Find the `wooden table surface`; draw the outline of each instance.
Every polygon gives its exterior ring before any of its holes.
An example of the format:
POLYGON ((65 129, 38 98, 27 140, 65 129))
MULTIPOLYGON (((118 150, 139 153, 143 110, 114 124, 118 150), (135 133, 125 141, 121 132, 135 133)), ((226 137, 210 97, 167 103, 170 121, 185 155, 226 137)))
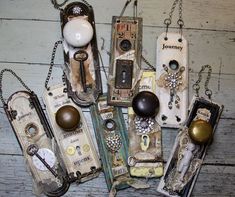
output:
MULTIPOLYGON (((183 2, 183 17, 185 24, 184 35, 189 42, 189 73, 190 89, 189 94, 191 99, 193 95, 192 86, 202 65, 209 64, 213 67, 213 72, 209 86, 213 91, 213 100, 225 105, 224 110, 214 137, 214 142, 210 147, 194 189, 192 196, 235 196, 235 150, 234 146, 235 136, 235 97, 235 0, 189 0, 183 2)), ((53 8, 49 0, 0 0, 0 69, 10 68, 17 72, 30 87, 41 98, 48 69, 52 50, 55 41, 61 39, 59 16, 59 12, 53 8)), ((1 105, 0 110, 0 197, 27 197, 32 196, 32 180, 26 169, 22 153, 1 105)), ((156 47, 156 39, 164 30, 163 21, 167 17, 173 0, 139 0, 138 15, 143 18, 143 54, 151 63, 155 65, 156 47)), ((111 19, 113 15, 119 15, 126 0, 90 0, 89 3, 94 7, 96 22, 98 45, 102 55, 106 69, 108 70, 109 60, 107 53, 110 49, 111 25, 111 19), (104 50, 100 49, 103 44, 104 50)), ((65 196, 109 196, 103 174, 102 172, 98 178, 80 185, 72 185, 65 196)), ((148 180, 152 187, 147 190, 126 189, 118 192, 118 196, 159 196, 156 190, 159 179, 148 180)), ((163 149, 165 162, 173 145, 177 130, 173 129, 163 129, 163 149)), ((22 89, 16 80, 9 75, 4 77, 4 97, 6 98, 15 91, 22 89)), ((62 49, 57 53, 56 64, 53 75, 53 83, 60 82, 62 72, 60 66, 63 62, 62 49)), ((132 15, 133 11, 131 5, 126 11, 125 15, 132 15)), ((91 120, 88 110, 84 110, 91 128, 91 120)), ((104 93, 106 90, 106 80, 102 72, 104 93)), ((178 31, 174 27, 171 31, 178 31)))

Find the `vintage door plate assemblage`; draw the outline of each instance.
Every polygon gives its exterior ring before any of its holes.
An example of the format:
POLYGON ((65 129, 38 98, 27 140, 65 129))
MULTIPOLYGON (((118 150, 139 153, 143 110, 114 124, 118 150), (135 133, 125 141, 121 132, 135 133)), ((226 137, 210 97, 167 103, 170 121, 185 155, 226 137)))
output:
POLYGON ((65 63, 64 67, 64 71, 66 75, 66 80, 68 91, 68 96, 72 98, 75 103, 81 106, 88 106, 95 102, 98 97, 102 92, 100 69, 99 63, 97 42, 93 8, 86 2, 73 2, 69 4, 63 9, 54 1, 53 1, 56 8, 60 10, 62 34, 63 38, 64 58, 65 63))
POLYGON ((61 157, 65 162, 66 169, 67 169, 70 181, 84 182, 98 176, 101 166, 98 155, 91 137, 91 135, 84 116, 82 110, 74 103, 72 99, 68 97, 66 86, 60 84, 56 86, 52 86, 44 92, 44 102, 46 106, 46 110, 51 124, 54 132, 55 138, 58 142, 61 155, 61 157))
POLYGON ((179 130, 179 133, 176 138, 175 143, 167 163, 164 175, 161 179, 158 187, 158 191, 165 195, 170 196, 180 196, 189 197, 192 191, 208 148, 212 142, 213 134, 216 128, 223 109, 223 106, 211 100, 211 96, 212 92, 208 88, 208 83, 210 78, 211 68, 209 65, 204 65, 199 73, 199 78, 195 84, 194 83, 193 89, 196 90, 196 97, 193 98, 189 111, 190 111, 186 122, 179 130), (200 88, 199 84, 202 77, 201 72, 205 70, 207 68, 209 68, 208 75, 205 85, 205 93, 208 97, 208 99, 198 96, 198 91, 200 88))
POLYGON ((28 168, 31 174, 34 181, 34 191, 37 196, 43 193, 48 196, 52 196, 54 197, 61 196, 66 193, 68 189, 70 184, 67 180, 67 174, 63 167, 63 162, 58 156, 58 152, 56 152, 57 147, 58 148, 56 143, 54 143, 54 138, 53 134, 41 107, 38 99, 36 94, 30 90, 18 76, 12 70, 8 69, 3 69, 0 74, 0 87, 1 99, 3 103, 5 112, 12 127, 22 150, 28 168), (3 99, 2 94, 2 78, 4 72, 8 72, 18 79, 21 84, 28 90, 26 91, 18 91, 11 95, 6 104, 3 99))
POLYGON ((91 114, 93 118, 94 116, 93 123, 94 127, 99 149, 106 181, 110 194, 115 194, 117 190, 123 189, 131 186, 137 189, 149 187, 148 185, 130 177, 128 169, 127 159, 128 155, 128 135, 123 116, 121 108, 107 105, 107 96, 105 95, 99 98, 97 104, 91 106, 91 114))
MULTIPOLYGON (((70 182, 83 182, 91 179, 98 176, 101 166, 98 155, 87 124, 83 113, 80 107, 74 103, 72 99, 68 96, 67 89, 66 85, 62 83, 52 86, 48 86, 49 80, 50 80, 53 68, 56 49, 58 45, 58 42, 56 42, 52 53, 51 62, 49 70, 48 75, 45 82, 45 91, 43 97, 44 102, 46 109, 53 131, 55 138, 59 144, 59 148, 61 156, 65 163, 65 166, 68 172, 70 182)), ((64 80, 64 77, 61 78, 64 80)))
POLYGON ((129 150, 128 163, 130 167, 130 172, 132 176, 141 177, 158 177, 162 176, 163 172, 162 150, 161 137, 161 129, 156 121, 155 117, 158 112, 159 108, 159 103, 158 99, 154 93, 155 88, 156 84, 155 79, 155 72, 151 71, 144 71, 141 79, 139 85, 139 92, 133 99, 132 103, 132 107, 128 108, 128 119, 129 127, 128 125, 129 143, 129 150))
POLYGON ((169 14, 169 18, 165 19, 164 23, 166 26, 166 31, 159 36, 157 40, 156 67, 156 81, 157 79, 156 95, 158 96, 160 103, 160 109, 157 118, 158 123, 163 127, 179 128, 181 124, 185 121, 187 117, 188 103, 188 42, 182 34, 182 28, 184 24, 182 17, 182 0, 175 0, 172 6, 171 11, 169 14), (169 33, 168 29, 171 24, 172 15, 178 2, 179 6, 179 18, 177 22, 179 29, 179 33, 169 33))
POLYGON ((158 37, 157 48, 157 55, 156 78, 157 82, 156 93, 159 99, 160 103, 160 108, 159 112, 157 116, 157 120, 161 126, 166 127, 179 127, 179 124, 185 121, 187 116, 188 100, 188 58, 187 42, 183 36, 181 41, 177 41, 180 39, 180 34, 176 33, 167 33, 167 40, 165 40, 165 32, 158 37))
POLYGON ((118 17, 114 16, 112 22, 111 52, 110 61, 109 75, 108 84, 108 103, 111 105, 120 106, 124 106, 126 107, 131 105, 131 101, 135 93, 136 87, 138 82, 140 78, 141 57, 142 39, 142 18, 134 17, 118 17))

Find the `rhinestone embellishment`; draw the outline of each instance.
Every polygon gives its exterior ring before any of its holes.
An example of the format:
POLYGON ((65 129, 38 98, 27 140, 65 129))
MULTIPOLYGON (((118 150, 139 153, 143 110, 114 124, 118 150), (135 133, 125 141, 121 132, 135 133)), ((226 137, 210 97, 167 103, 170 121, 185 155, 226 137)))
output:
POLYGON ((82 10, 80 7, 77 6, 73 8, 73 14, 80 14, 82 10))
POLYGON ((163 67, 166 72, 167 73, 165 79, 164 77, 165 83, 165 87, 170 89, 170 101, 168 103, 168 108, 171 109, 172 109, 173 105, 174 98, 175 100, 175 105, 178 109, 180 106, 180 98, 177 94, 177 91, 182 84, 183 84, 182 79, 182 73, 184 72, 185 68, 186 67, 180 67, 178 72, 169 72, 169 70, 167 66, 165 65, 163 65, 163 67))
POLYGON ((111 152, 116 152, 120 149, 122 144, 121 139, 119 135, 115 134, 114 136, 109 136, 106 138, 106 142, 107 146, 111 152))
POLYGON ((164 65, 164 69, 167 73, 167 76, 165 78, 166 83, 165 86, 170 88, 171 90, 175 89, 179 89, 179 86, 182 85, 182 72, 186 69, 183 67, 182 66, 178 72, 169 72, 168 68, 165 66, 164 65))
POLYGON ((142 135, 142 134, 146 134, 151 132, 153 129, 155 121, 153 118, 147 118, 139 117, 137 116, 134 121, 136 130, 136 132, 142 135))

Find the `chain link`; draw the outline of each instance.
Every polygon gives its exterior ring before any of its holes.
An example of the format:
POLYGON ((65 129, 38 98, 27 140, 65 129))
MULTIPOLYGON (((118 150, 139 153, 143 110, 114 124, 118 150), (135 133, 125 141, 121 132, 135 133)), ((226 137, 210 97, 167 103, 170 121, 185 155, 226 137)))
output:
POLYGON ((156 68, 145 58, 142 54, 141 56, 142 60, 144 61, 146 65, 147 65, 154 71, 156 71, 156 68))
POLYGON ((55 42, 52 54, 51 59, 50 65, 47 77, 45 81, 45 87, 48 91, 49 90, 48 85, 52 72, 53 67, 54 65, 54 61, 57 48, 59 44, 62 44, 62 41, 60 40, 56 42, 55 42))
POLYGON ((172 5, 171 10, 169 14, 169 17, 164 20, 164 24, 166 25, 166 36, 167 38, 168 29, 172 22, 172 17, 175 9, 178 3, 179 3, 179 18, 177 22, 177 23, 179 26, 181 36, 182 38, 182 29, 184 25, 184 23, 182 15, 182 0, 175 0, 172 5))
POLYGON ((23 81, 13 70, 9 69, 3 69, 0 74, 0 98, 4 106, 6 104, 4 100, 3 95, 2 87, 3 85, 2 86, 3 76, 4 72, 8 72, 12 74, 22 85, 25 89, 31 93, 33 92, 30 90, 30 89, 23 81))
POLYGON ((203 65, 201 69, 198 74, 198 79, 195 83, 194 85, 193 83, 193 90, 194 90, 197 97, 199 96, 200 85, 199 85, 202 79, 202 72, 206 70, 204 69, 208 69, 207 76, 204 87, 205 89, 205 95, 208 96, 209 99, 211 99, 212 94, 212 90, 208 88, 208 85, 211 77, 212 69, 210 65, 203 65))
POLYGON ((127 7, 132 0, 127 0, 120 14, 120 17, 122 17, 127 7))
MULTIPOLYGON (((57 2, 57 0, 51 0, 51 2, 54 6, 54 8, 59 10, 63 12, 63 9, 60 7, 63 7, 68 1, 69 0, 64 0, 64 2, 60 3, 57 2)), ((90 6, 90 4, 85 0, 81 0, 82 2, 88 6, 90 6)))
POLYGON ((51 0, 51 2, 54 6, 55 9, 57 9, 61 11, 63 11, 63 9, 61 7, 65 5, 68 1, 69 0, 66 0, 62 3, 58 3, 57 0, 51 0))
POLYGON ((133 6, 133 17, 137 17, 138 13, 137 14, 138 10, 138 0, 135 0, 133 6))
POLYGON ((90 6, 90 4, 85 0, 81 0, 82 2, 88 6, 90 6))

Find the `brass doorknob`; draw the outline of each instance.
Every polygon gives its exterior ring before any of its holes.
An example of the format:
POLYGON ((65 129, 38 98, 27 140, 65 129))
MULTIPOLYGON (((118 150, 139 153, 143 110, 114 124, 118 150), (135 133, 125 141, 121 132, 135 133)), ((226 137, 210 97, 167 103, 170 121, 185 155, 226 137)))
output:
POLYGON ((202 120, 196 120, 194 121, 190 124, 188 132, 190 137, 195 144, 199 144, 201 145, 207 143, 209 139, 211 139, 213 131, 211 124, 206 121, 202 120))
POLYGON ((77 128, 80 121, 80 115, 78 111, 75 107, 68 105, 61 107, 56 113, 56 121, 59 126, 64 130, 67 131, 71 131, 76 129, 77 128))

